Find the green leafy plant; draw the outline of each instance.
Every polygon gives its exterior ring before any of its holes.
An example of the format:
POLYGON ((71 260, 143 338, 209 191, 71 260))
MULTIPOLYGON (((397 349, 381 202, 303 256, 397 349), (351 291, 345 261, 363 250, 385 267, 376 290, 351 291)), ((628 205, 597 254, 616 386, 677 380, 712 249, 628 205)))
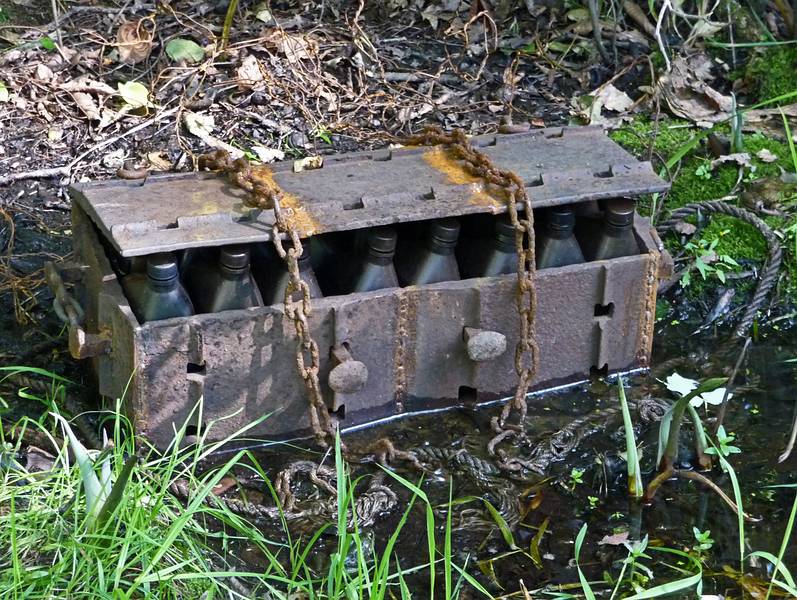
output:
MULTIPOLYGON (((701 383, 681 377, 675 372, 672 376, 668 377, 666 384, 669 389, 681 395, 677 401, 663 417, 660 423, 658 460, 660 464, 660 471, 671 469, 677 459, 678 445, 678 440, 683 417, 688 408, 694 408, 692 402, 697 401, 699 405, 705 403, 707 397, 713 399, 715 393, 727 382, 727 378, 714 378, 705 380, 701 383)), ((699 449, 706 446, 705 433, 698 417, 696 423, 693 416, 699 449)))
POLYGON ((741 453, 741 449, 730 444, 735 440, 734 434, 727 434, 724 428, 721 424, 716 433, 717 445, 705 450, 706 454, 715 455, 719 454, 724 457, 728 457, 732 454, 736 454, 741 453))
POLYGON ((56 44, 54 40, 47 36, 44 36, 38 40, 41 47, 50 52, 56 51, 56 44))
POLYGON ((714 544, 714 540, 710 536, 710 530, 702 531, 696 527, 693 527, 693 533, 695 541, 694 551, 698 559, 702 559, 706 552, 712 548, 714 544))
POLYGON ((697 270, 703 280, 715 276, 723 285, 726 281, 726 274, 739 269, 739 263, 729 255, 715 253, 721 237, 728 234, 731 230, 723 230, 718 236, 711 239, 693 239, 686 243, 683 248, 688 264, 681 277, 680 283, 681 287, 688 287, 692 282, 692 271, 697 270))
POLYGON ((706 180, 710 180, 712 176, 710 162, 707 161, 702 163, 696 168, 695 173, 696 176, 706 180))
POLYGON ((585 471, 584 469, 572 468, 570 473, 568 482, 567 487, 572 491, 579 485, 584 483, 583 478, 585 471))
POLYGON ((59 415, 51 414, 60 424, 67 436, 70 447, 80 470, 83 492, 86 499, 86 525, 91 530, 98 530, 104 525, 122 500, 123 494, 133 469, 138 460, 136 455, 129 456, 114 483, 113 479, 110 449, 108 445, 95 460, 91 458, 87 449, 82 445, 66 420, 59 415), (97 475, 96 469, 99 464, 101 475, 97 475))
POLYGON ((648 536, 646 535, 643 539, 633 542, 625 542, 624 545, 628 550, 628 556, 623 560, 621 570, 611 595, 610 600, 615 597, 624 583, 638 593, 644 591, 646 585, 653 576, 652 569, 640 563, 641 559, 650 559, 651 557, 645 553, 648 545, 648 536), (626 570, 630 571, 626 576, 626 570))
POLYGON ((324 127, 325 126, 320 125, 314 129, 311 133, 312 136, 325 142, 326 144, 331 145, 333 144, 331 137, 331 132, 324 127))
POLYGON ((189 63, 197 63, 203 60, 205 54, 204 49, 192 40, 184 38, 173 38, 165 45, 165 51, 171 60, 176 61, 185 61, 189 63))

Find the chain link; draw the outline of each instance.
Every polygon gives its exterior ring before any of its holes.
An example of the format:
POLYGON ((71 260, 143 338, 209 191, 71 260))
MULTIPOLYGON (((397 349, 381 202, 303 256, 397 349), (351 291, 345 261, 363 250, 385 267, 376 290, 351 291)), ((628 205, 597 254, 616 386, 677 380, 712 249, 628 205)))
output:
POLYGON ((308 394, 310 405, 309 416, 312 430, 318 444, 325 448, 334 440, 335 427, 323 398, 319 377, 320 357, 318 345, 311 335, 309 320, 312 313, 310 288, 300 275, 298 262, 303 250, 298 232, 280 205, 280 190, 270 177, 261 177, 245 158, 233 160, 226 151, 218 150, 212 153, 200 156, 199 167, 225 173, 235 185, 250 193, 245 202, 248 206, 262 210, 273 210, 275 218, 271 238, 277 253, 287 266, 289 279, 284 298, 284 315, 293 322, 297 338, 296 365, 308 394), (289 241, 288 248, 283 243, 283 236, 289 241))

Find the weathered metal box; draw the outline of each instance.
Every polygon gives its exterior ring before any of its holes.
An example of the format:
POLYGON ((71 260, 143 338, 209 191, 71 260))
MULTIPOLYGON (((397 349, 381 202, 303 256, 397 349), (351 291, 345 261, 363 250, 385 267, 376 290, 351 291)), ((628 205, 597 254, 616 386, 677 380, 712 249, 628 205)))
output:
MULTIPOLYGON (((74 354, 89 358, 102 396, 120 398, 139 431, 159 446, 165 446, 201 399, 203 423, 229 417, 213 425, 212 436, 218 439, 265 414, 272 415, 249 434, 270 439, 309 430, 306 391, 297 373, 295 332, 279 305, 193 316, 139 324, 131 310, 109 260, 109 249, 129 258, 167 250, 269 241, 273 214, 244 207, 243 192, 215 174, 164 175, 142 182, 118 181, 79 185, 72 188, 74 259, 78 267, 69 272, 75 295, 85 311, 85 323, 71 334, 74 354)), ((520 327, 515 305, 516 275, 506 275, 313 299, 310 329, 321 350, 320 378, 329 409, 348 427, 412 411, 454 405, 463 399, 485 401, 507 396, 517 384, 512 353, 520 327), (366 384, 358 393, 334 393, 326 383, 333 361, 329 349, 342 344, 369 369, 366 384), (506 337, 508 351, 488 361, 473 361, 466 350, 465 327, 499 332, 506 337)), ((538 298, 537 331, 541 360, 534 390, 584 380, 595 369, 614 373, 647 366, 651 347, 658 280, 668 264, 659 241, 646 219, 636 218, 639 255, 536 271, 535 279, 538 298)), ((301 225, 301 236, 448 216, 505 212, 505 206, 439 148, 411 148, 326 157, 322 169, 294 173, 290 164, 277 164, 269 171, 301 225)), ((501 166, 517 173, 527 185, 534 208, 663 191, 667 186, 646 163, 638 162, 594 128, 561 128, 475 138, 474 144, 501 166)))

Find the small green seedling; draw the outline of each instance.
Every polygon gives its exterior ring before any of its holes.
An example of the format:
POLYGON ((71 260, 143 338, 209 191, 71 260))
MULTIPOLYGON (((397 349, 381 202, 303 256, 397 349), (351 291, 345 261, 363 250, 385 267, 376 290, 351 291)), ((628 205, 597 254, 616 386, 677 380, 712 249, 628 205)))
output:
POLYGON ((727 457, 733 454, 741 453, 741 449, 738 447, 730 444, 735 441, 735 435, 726 433, 724 426, 721 425, 718 429, 716 436, 717 436, 717 446, 705 449, 706 454, 717 455, 719 452, 723 457, 727 457))
POLYGON ((739 268, 738 262, 729 255, 716 253, 716 248, 721 238, 731 230, 723 230, 718 236, 711 239, 690 240, 683 248, 690 265, 685 269, 680 282, 681 287, 688 287, 692 281, 692 272, 695 268, 704 280, 714 276, 722 283, 726 283, 726 274, 739 268))
POLYGON ((693 533, 696 543, 694 549, 699 559, 702 555, 713 547, 714 541, 710 536, 710 530, 702 531, 696 527, 693 527, 693 533))
POLYGON ((584 483, 583 479, 584 469, 573 468, 570 473, 568 487, 572 492, 576 486, 584 483))

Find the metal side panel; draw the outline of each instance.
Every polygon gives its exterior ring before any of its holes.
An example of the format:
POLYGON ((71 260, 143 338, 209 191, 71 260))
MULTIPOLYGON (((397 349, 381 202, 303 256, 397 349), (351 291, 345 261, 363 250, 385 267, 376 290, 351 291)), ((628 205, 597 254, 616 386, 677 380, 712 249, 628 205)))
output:
MULTIPOLYGON (((368 368, 368 378, 361 390, 351 393, 335 393, 331 409, 345 416, 345 422, 358 424, 393 415, 401 410, 400 401, 400 392, 403 379, 400 348, 402 344, 400 328, 401 290, 394 289, 331 299, 336 303, 334 310, 334 344, 345 344, 353 359, 362 362, 368 368)), ((321 353, 330 351, 332 344, 321 345, 321 353)), ((322 382, 326 383, 327 378, 322 376, 322 382)))
MULTIPOLYGON (((323 167, 294 173, 289 162, 254 168, 257 177, 282 191, 281 200, 287 215, 302 237, 327 232, 483 212, 499 213, 506 210, 503 190, 490 188, 468 173, 450 152, 439 146, 380 150, 372 152, 326 157, 323 167)), ((211 174, 195 173, 152 177, 145 181, 114 181, 75 185, 70 189, 73 198, 124 257, 193 247, 255 242, 269 240, 273 218, 272 211, 251 210, 244 205, 245 192, 233 187, 225 178, 211 174)), ((649 163, 638 161, 609 139, 600 128, 557 128, 507 135, 496 134, 474 138, 473 142, 499 166, 514 172, 525 182, 534 207, 616 197, 635 197, 644 193, 665 191, 669 185, 654 173, 649 163)))

